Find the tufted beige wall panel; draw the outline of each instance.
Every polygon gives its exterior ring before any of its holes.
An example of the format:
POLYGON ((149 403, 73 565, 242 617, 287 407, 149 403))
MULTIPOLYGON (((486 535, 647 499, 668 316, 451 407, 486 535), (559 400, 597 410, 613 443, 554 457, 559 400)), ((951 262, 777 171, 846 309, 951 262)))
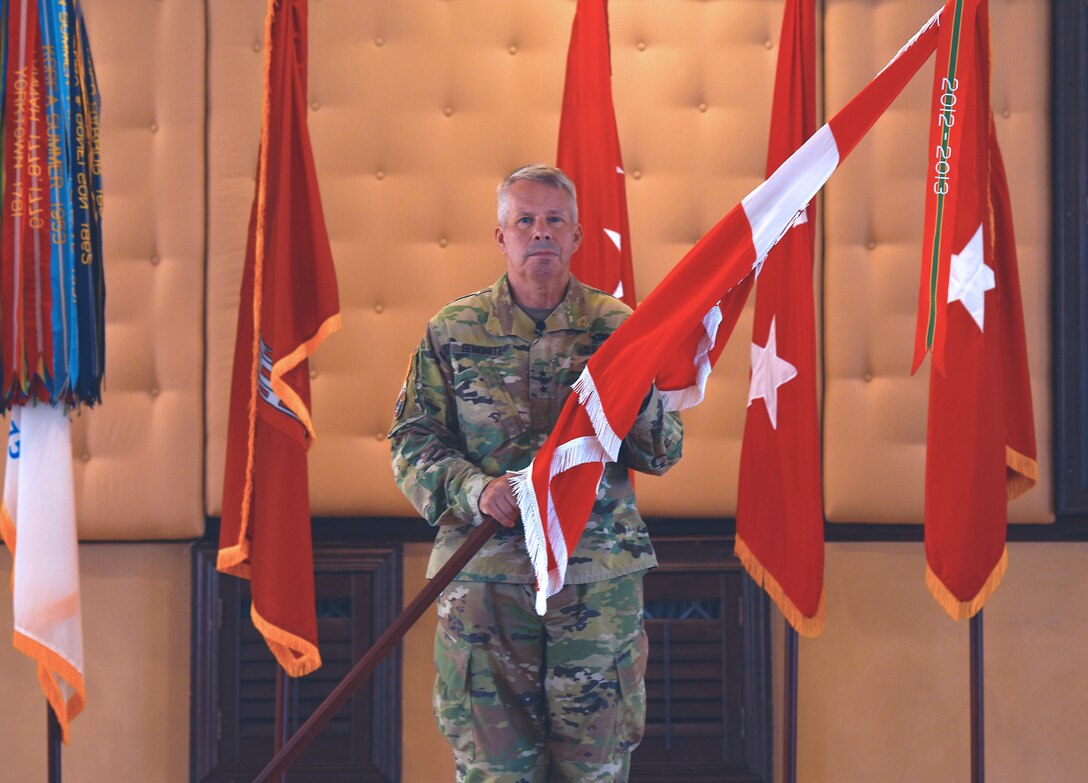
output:
POLYGON ((84 5, 102 100, 107 362, 102 406, 73 418, 73 444, 79 532, 82 539, 181 539, 200 535, 203 530, 203 431, 202 384, 204 169, 204 6, 184 0, 94 0, 84 5))
POLYGON ((206 428, 206 510, 218 516, 221 508, 229 393, 241 278, 246 242, 246 231, 255 182, 257 147, 260 131, 261 77, 263 64, 263 18, 265 2, 212 3, 208 8, 207 60, 208 78, 207 154, 208 160, 207 207, 206 371, 205 382, 206 428))
MULTIPOLYGON (((825 513, 831 521, 901 522, 922 520, 929 361, 911 378, 929 126, 928 94, 933 66, 927 64, 825 188, 825 398, 824 425, 825 513)), ((1049 210, 1049 4, 1032 0, 991 0, 994 60, 992 97, 999 137, 1009 176, 1016 230, 1039 452, 1040 482, 1034 490, 1010 505, 1010 522, 1052 521, 1050 411, 1049 210)), ((930 0, 877 4, 827 0, 825 22, 827 109, 832 112, 845 103, 905 40, 904 31, 912 31, 934 11, 930 0)))
MULTIPOLYGON (((455 296, 489 285, 505 266, 493 237, 495 184, 521 162, 554 159, 568 37, 575 4, 569 0, 530 3, 430 0, 377 3, 325 0, 310 4, 310 126, 341 290, 345 329, 325 343, 312 364, 317 441, 310 460, 313 509, 316 514, 412 515, 392 481, 385 432, 409 356, 431 314, 455 296)), ((761 179, 781 5, 771 1, 614 2, 611 10, 615 99, 625 159, 638 289, 645 294, 702 234, 761 179)), ((227 400, 236 308, 258 133, 262 2, 211 4, 208 328, 208 510, 220 512, 227 400)), ((665 479, 640 481, 641 506, 650 515, 731 514, 747 384, 746 321, 711 381, 707 404, 687 415, 686 460, 665 479)))
MULTIPOLYGON (((504 266, 492 238, 494 185, 505 172, 526 160, 553 160, 572 0, 527 4, 437 0, 384 3, 322 0, 311 5, 310 124, 341 290, 345 330, 328 341, 312 363, 318 441, 310 459, 314 513, 338 515, 411 515, 391 480, 384 434, 408 356, 429 316, 447 300, 489 284, 504 266)), ((908 377, 923 190, 927 68, 832 181, 827 200, 825 477, 828 517, 843 521, 920 520, 927 374, 908 377)), ((611 3, 614 92, 628 183, 637 284, 643 296, 705 231, 762 178, 781 4, 772 0, 623 2, 611 3)), ((234 322, 258 135, 263 1, 210 7, 210 117, 207 508, 219 514, 234 322)), ((994 0, 995 43, 999 56, 993 91, 1010 170, 1016 172, 1016 207, 1041 453, 1048 453, 1047 190, 1045 127, 1045 45, 1004 63, 1002 43, 1014 28, 1045 42, 1045 4, 994 0)), ((746 396, 749 319, 744 318, 711 381, 706 404, 687 413, 686 459, 667 478, 639 482, 643 511, 659 515, 732 515, 746 396)), ((829 0, 826 7, 826 105, 835 110, 866 82, 931 12, 927 2, 864 4, 829 0)), ((1045 456, 1042 486, 1012 507, 1016 521, 1049 521, 1051 501, 1045 456)))

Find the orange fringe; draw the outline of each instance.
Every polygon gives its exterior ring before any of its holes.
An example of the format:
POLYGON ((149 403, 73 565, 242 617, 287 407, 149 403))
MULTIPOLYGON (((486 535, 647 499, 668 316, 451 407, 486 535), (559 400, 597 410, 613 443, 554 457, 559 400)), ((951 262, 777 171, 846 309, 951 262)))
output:
POLYGON ((244 540, 240 544, 220 550, 217 557, 217 571, 246 579, 250 577, 250 572, 248 540, 244 540))
POLYGON ((5 505, 0 503, 0 536, 10 552, 14 555, 16 542, 16 528, 5 505))
MULTIPOLYGON (((14 524, 5 505, 0 503, 0 536, 10 552, 14 561, 16 541, 16 529, 14 524)), ((14 590, 14 568, 13 566, 9 586, 12 591, 14 590)))
MULTIPOLYGON (((250 578, 248 527, 251 512, 260 360, 260 339, 264 265, 266 257, 265 236, 267 225, 267 191, 271 118, 271 103, 272 23, 279 0, 268 0, 265 30, 264 92, 263 96, 256 212, 252 316, 253 334, 252 343, 251 388, 247 406, 248 420, 247 455, 238 544, 219 550, 216 570, 242 578, 250 578)), ((320 653, 315 645, 282 629, 263 618, 252 603, 251 616, 254 625, 265 639, 274 656, 288 675, 294 677, 304 676, 321 666, 320 653)), ((271 373, 271 388, 302 422, 311 441, 316 439, 310 412, 296 392, 282 380, 282 376, 310 356, 327 336, 341 328, 341 317, 338 312, 321 324, 313 336, 273 366, 271 373)))
POLYGON ((267 215, 267 185, 271 116, 271 80, 272 24, 277 0, 268 0, 268 10, 265 22, 265 57, 263 79, 262 119, 259 152, 257 198, 252 316, 252 356, 250 376, 251 388, 247 406, 248 420, 247 455, 238 541, 238 547, 245 549, 251 506, 251 495, 253 487, 253 476, 260 356, 260 335, 263 280, 263 265, 265 257, 264 235, 267 215))
POLYGON ((1006 446, 1007 482, 1007 500, 1011 501, 1033 488, 1038 480, 1038 465, 1035 459, 1019 453, 1010 447, 1006 446))
POLYGON ((272 624, 260 615, 255 604, 251 603, 251 618, 255 626, 263 636, 270 650, 287 675, 293 677, 300 677, 310 673, 321 666, 321 660, 318 648, 311 643, 272 624))
POLYGON ((734 552, 754 581, 761 586, 778 606, 785 619, 800 635, 810 638, 814 638, 820 635, 824 629, 825 615, 825 595, 822 588, 816 613, 813 617, 806 617, 787 595, 779 583, 761 563, 739 535, 735 539, 734 552))
MULTIPOLYGON (((251 388, 247 406, 248 420, 247 455, 238 544, 220 553, 217 565, 219 570, 240 575, 240 564, 248 577, 248 566, 242 562, 248 558, 247 533, 251 510, 260 359, 260 337, 264 263, 266 258, 265 233, 267 222, 267 190, 271 117, 271 102, 272 24, 278 0, 269 0, 265 24, 265 45, 264 81, 258 179, 253 294, 251 388)), ((281 377, 311 355, 326 337, 342 328, 341 316, 338 312, 320 325, 314 335, 288 355, 276 362, 271 371, 271 388, 302 423, 311 442, 317 439, 310 412, 295 391, 283 381, 281 377)))
POLYGON ((943 609, 955 620, 966 619, 972 617, 978 612, 1000 584, 1006 572, 1008 563, 1006 547, 990 575, 977 594, 971 599, 967 601, 962 601, 952 594, 940 579, 927 564, 926 571, 926 585, 930 592, 943 609))
POLYGON ((319 326, 314 335, 288 355, 282 358, 272 367, 270 384, 273 391, 298 418, 303 423, 310 442, 316 440, 316 433, 313 426, 310 411, 292 387, 285 383, 282 378, 288 372, 310 356, 327 337, 341 328, 342 324, 341 315, 338 313, 331 316, 319 326))
POLYGON ((59 723, 62 733, 62 741, 67 744, 70 740, 70 722, 83 711, 85 703, 85 683, 82 675, 70 662, 39 642, 15 630, 13 637, 13 645, 15 649, 38 663, 38 677, 40 685, 59 723), (58 676, 66 682, 76 691, 69 699, 65 700, 57 680, 58 676))
MULTIPOLYGON (((69 722, 82 712, 85 702, 85 687, 83 675, 70 662, 42 643, 15 630, 13 634, 13 645, 16 650, 37 662, 39 683, 61 727, 63 743, 68 743, 70 739, 69 722), (69 683, 76 692, 66 701, 57 682, 58 677, 69 683)), ((16 528, 5 505, 0 504, 0 535, 14 558, 16 545, 16 528)), ((14 567, 11 576, 11 588, 14 589, 14 567)))

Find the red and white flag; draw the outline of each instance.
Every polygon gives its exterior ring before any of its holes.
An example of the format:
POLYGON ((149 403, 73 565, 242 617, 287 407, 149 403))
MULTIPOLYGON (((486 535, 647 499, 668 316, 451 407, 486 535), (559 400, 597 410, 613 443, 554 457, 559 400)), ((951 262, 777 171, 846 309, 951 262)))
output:
POLYGON ((251 580, 251 618, 287 675, 302 676, 319 667, 306 454, 315 437, 311 416, 308 358, 327 336, 341 327, 337 287, 306 122, 307 0, 269 0, 266 30, 266 74, 258 178, 251 217, 241 293, 232 382, 218 570, 251 580))
POLYGON ((64 408, 41 405, 14 407, 11 412, 0 533, 14 557, 12 580, 15 648, 37 662, 39 682, 61 728, 64 741, 68 742, 70 721, 83 711, 85 695, 77 533, 72 466, 70 423, 64 408))
POLYGON ((578 191, 583 238, 581 246, 571 259, 572 272, 581 282, 619 297, 632 308, 636 307, 624 174, 612 96, 607 0, 578 0, 570 39, 556 164, 571 177, 578 191))
POLYGON ((655 382, 671 411, 694 405, 702 400, 707 378, 739 316, 745 287, 750 287, 773 246, 784 236, 833 172, 877 120, 936 47, 937 12, 875 79, 713 228, 691 250, 589 360, 547 441, 527 468, 511 475, 538 584, 537 610, 546 611, 546 598, 562 587, 567 553, 573 550, 588 519, 605 462, 617 460, 621 440, 633 424, 645 393, 655 382))
MULTIPOLYGON (((735 551, 748 573, 765 589, 794 628, 805 636, 817 636, 823 628, 823 519, 817 398, 815 318, 813 292, 815 206, 809 203, 769 254, 758 281, 754 319, 749 400, 741 453, 735 551)), ((767 169, 768 176, 815 131, 815 0, 787 0, 783 18, 772 113, 767 169)))
POLYGON ((974 616, 997 587, 1006 571, 1007 502, 1036 484, 1037 468, 1032 406, 1013 225, 1006 176, 997 141, 990 103, 990 65, 988 3, 984 0, 966 14, 972 24, 958 31, 961 50, 972 53, 973 62, 961 61, 955 75, 941 76, 949 90, 935 95, 934 111, 960 130, 958 153, 945 155, 936 147, 937 159, 951 164, 932 171, 930 195, 939 190, 956 201, 955 213, 940 229, 951 252, 945 264, 935 322, 945 326, 935 332, 943 337, 943 373, 935 362, 931 369, 926 469, 925 515, 926 581, 931 593, 954 620, 974 616))

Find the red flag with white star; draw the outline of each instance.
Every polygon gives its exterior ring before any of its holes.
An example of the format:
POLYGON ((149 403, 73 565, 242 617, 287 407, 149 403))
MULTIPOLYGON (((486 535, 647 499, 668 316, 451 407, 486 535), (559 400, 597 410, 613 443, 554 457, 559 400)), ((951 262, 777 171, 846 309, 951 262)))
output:
POLYGON ((572 178, 578 192, 579 218, 583 228, 583 242, 571 261, 572 274, 587 285, 617 296, 634 309, 636 304, 623 166, 611 90, 611 74, 607 0, 578 0, 570 41, 558 145, 557 165, 572 178))
MULTIPOLYGON (((758 281, 754 319, 749 400, 741 454, 735 552, 753 579, 765 589, 794 628, 805 636, 817 636, 823 627, 823 521, 816 380, 815 324, 813 290, 815 206, 808 204, 770 253, 758 281)), ((787 0, 783 18, 772 115, 767 168, 768 176, 815 131, 815 0, 787 0)))
POLYGON ((1032 406, 1015 245, 1007 183, 992 118, 989 78, 990 70, 988 3, 980 2, 973 27, 963 33, 976 41, 972 80, 960 79, 957 122, 962 129, 962 154, 957 159, 958 204, 950 236, 951 249, 946 296, 942 300, 941 315, 946 324, 944 372, 931 368, 925 492, 925 544, 927 559, 927 587, 954 620, 973 616, 998 586, 1006 570, 1007 502, 1036 484, 1037 468, 1032 406))
POLYGON ((563 587, 566 556, 578 543, 596 494, 604 463, 618 459, 620 445, 636 417, 647 389, 656 384, 667 411, 695 406, 703 399, 707 379, 737 320, 745 296, 772 249, 790 231, 815 195, 935 49, 940 11, 929 19, 874 79, 765 180, 704 235, 587 363, 549 436, 527 468, 510 474, 524 525, 527 547, 538 579, 537 610, 546 612, 546 598, 563 587))

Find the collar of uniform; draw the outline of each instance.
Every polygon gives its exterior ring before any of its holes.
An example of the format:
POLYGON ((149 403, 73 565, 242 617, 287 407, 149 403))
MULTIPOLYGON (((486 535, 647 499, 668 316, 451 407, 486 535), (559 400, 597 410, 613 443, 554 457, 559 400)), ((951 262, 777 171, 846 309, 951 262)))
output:
MULTIPOLYGON (((504 273, 491 288, 491 306, 486 329, 496 335, 515 335, 530 343, 535 337, 535 321, 519 307, 515 304, 506 274, 504 273)), ((545 321, 545 331, 573 330, 584 331, 589 328, 589 319, 586 306, 586 287, 572 276, 564 299, 549 315, 545 321)))

